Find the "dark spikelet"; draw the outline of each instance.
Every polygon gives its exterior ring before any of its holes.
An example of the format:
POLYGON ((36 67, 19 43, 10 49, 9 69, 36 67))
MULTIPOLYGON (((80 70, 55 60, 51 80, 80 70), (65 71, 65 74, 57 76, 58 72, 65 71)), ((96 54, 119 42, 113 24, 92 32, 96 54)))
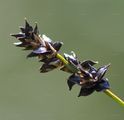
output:
POLYGON ((68 79, 67 82, 69 89, 70 91, 72 88, 76 83, 75 83, 68 79))
POLYGON ((46 64, 43 64, 41 68, 40 67, 40 72, 43 73, 48 72, 56 68, 55 66, 46 64))
POLYGON ((18 38, 16 39, 20 38, 25 37, 25 35, 21 33, 17 34, 11 34, 11 36, 18 38))
POLYGON ((34 34, 38 35, 39 33, 38 27, 36 22, 35 25, 36 23, 34 30, 34 34))
POLYGON ((33 57, 37 57, 39 55, 33 52, 32 52, 26 56, 28 57, 26 58, 33 57))
POLYGON ((33 27, 31 26, 30 25, 25 18, 25 32, 32 32, 33 31, 33 27))
POLYGON ((59 51, 63 44, 62 42, 56 42, 52 44, 54 45, 53 46, 56 51, 59 51))
POLYGON ((90 66, 92 66, 98 63, 97 61, 87 60, 86 60, 82 62, 81 65, 84 69, 90 69, 90 66))
POLYGON ((25 33, 25 28, 22 26, 19 27, 22 33, 25 33))
POLYGON ((82 62, 80 62, 76 55, 72 50, 71 55, 64 53, 64 56, 61 56, 59 53, 63 43, 58 41, 56 42, 54 42, 48 37, 44 34, 40 35, 37 23, 36 22, 34 27, 33 27, 29 24, 27 20, 25 18, 25 23, 24 27, 18 27, 20 28, 20 32, 16 34, 12 34, 10 35, 18 39, 18 42, 14 43, 15 46, 24 48, 22 49, 25 50, 31 50, 31 51, 27 56, 27 58, 36 57, 39 59, 39 62, 42 62, 42 66, 40 67, 40 71, 41 73, 45 73, 53 70, 57 68, 59 68, 59 70, 61 70, 71 74, 67 80, 67 84, 70 91, 73 87, 73 86, 77 84, 78 85, 81 87, 78 97, 82 96, 86 96, 90 95, 95 91, 100 92, 110 88, 110 86, 107 78, 104 78, 104 76, 110 65, 106 65, 99 68, 98 69, 93 66, 98 63, 98 62, 91 60, 86 60, 82 62))
POLYGON ((27 44, 23 50, 25 51, 28 50, 32 50, 32 46, 29 44, 28 46, 27 44))
POLYGON ((106 65, 102 67, 99 68, 96 72, 95 80, 96 79, 97 80, 101 80, 104 76, 106 72, 107 71, 109 66, 111 65, 109 64, 107 65, 106 65))

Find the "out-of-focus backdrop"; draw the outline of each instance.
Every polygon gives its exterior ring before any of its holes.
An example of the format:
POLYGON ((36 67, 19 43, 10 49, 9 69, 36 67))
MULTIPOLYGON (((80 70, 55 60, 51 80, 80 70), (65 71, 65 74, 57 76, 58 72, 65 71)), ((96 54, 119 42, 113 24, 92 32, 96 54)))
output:
POLYGON ((70 53, 72 50, 76 52, 80 60, 92 59, 100 62, 96 67, 101 66, 105 64, 111 63, 111 66, 109 70, 106 75, 110 82, 112 90, 122 98, 124 98, 124 37, 124 0, 0 0, 0 69, 0 120, 122 120, 124 117, 124 108, 115 102, 110 98, 103 93, 95 93, 90 96, 86 97, 82 97, 78 98, 77 96, 80 88, 77 86, 70 92, 67 87, 66 80, 68 78, 69 74, 56 70, 45 74, 41 74, 38 70, 41 64, 36 58, 30 59, 26 59, 26 55, 30 52, 25 52, 20 49, 15 47, 12 43, 17 41, 16 39, 11 37, 9 33, 15 33, 19 32, 18 26, 24 25, 24 19, 26 16, 30 23, 34 25, 34 22, 38 22, 39 29, 41 34, 44 33, 51 38, 56 41, 63 41, 64 45, 61 51, 62 55, 65 52, 70 53))

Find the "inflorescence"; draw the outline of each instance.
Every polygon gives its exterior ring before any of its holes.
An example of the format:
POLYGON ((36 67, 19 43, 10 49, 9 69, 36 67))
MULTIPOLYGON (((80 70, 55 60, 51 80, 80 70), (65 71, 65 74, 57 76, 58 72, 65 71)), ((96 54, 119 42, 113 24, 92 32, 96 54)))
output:
POLYGON ((57 42, 53 42, 50 38, 43 34, 44 35, 40 35, 37 24, 36 24, 34 28, 25 20, 25 25, 24 27, 20 27, 21 32, 20 32, 17 34, 11 34, 11 36, 15 37, 20 41, 16 43, 13 44, 17 46, 17 47, 21 47, 25 49, 23 50, 32 50, 32 52, 26 56, 29 58, 32 57, 38 57, 39 61, 43 63, 41 67, 40 66, 40 71, 41 73, 45 73, 57 68, 60 70, 70 73, 70 75, 68 79, 67 78, 67 83, 70 91, 74 85, 77 84, 81 87, 78 97, 83 96, 87 96, 91 94, 95 91, 99 92, 101 91, 105 91, 105 90, 110 88, 110 86, 107 78, 104 77, 104 76, 110 65, 110 64, 103 66, 99 68, 98 69, 93 66, 99 62, 91 60, 79 61, 79 60, 76 55, 72 50, 71 55, 64 53, 64 55, 63 56, 59 54, 60 48, 62 47, 63 43, 58 41, 57 42))

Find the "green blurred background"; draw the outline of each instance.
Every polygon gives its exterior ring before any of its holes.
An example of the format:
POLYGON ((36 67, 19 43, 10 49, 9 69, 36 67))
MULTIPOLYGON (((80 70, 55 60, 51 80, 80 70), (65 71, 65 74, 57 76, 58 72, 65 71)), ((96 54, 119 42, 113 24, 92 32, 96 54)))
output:
POLYGON ((122 98, 124 98, 124 80, 123 75, 124 63, 124 1, 122 0, 0 0, 0 37, 1 41, 0 48, 0 95, 0 120, 109 120, 122 120, 124 116, 124 108, 103 93, 95 93, 90 96, 86 97, 77 97, 79 91, 79 87, 75 86, 73 90, 70 93, 66 84, 66 79, 68 78, 69 74, 57 70, 44 74, 40 74, 38 70, 41 64, 36 58, 27 60, 25 56, 30 52, 23 52, 20 48, 16 48, 12 43, 17 41, 16 39, 11 37, 9 33, 15 33, 19 32, 18 26, 24 25, 24 19, 26 16, 30 23, 33 24, 37 21, 41 34, 44 33, 55 41, 59 40, 65 42, 61 52, 70 53, 71 50, 75 51, 81 60, 89 59, 98 60, 100 64, 95 67, 98 67, 105 64, 111 63, 111 67, 106 75, 109 79, 111 86, 112 90, 122 98))

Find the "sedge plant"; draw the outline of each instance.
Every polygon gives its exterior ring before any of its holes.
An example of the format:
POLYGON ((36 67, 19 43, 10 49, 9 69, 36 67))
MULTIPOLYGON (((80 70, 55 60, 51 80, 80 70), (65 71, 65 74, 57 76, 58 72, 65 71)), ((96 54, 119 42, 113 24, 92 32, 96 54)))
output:
POLYGON ((41 67, 40 66, 40 71, 41 73, 45 73, 55 69, 57 68, 62 71, 67 72, 70 74, 69 79, 68 77, 67 82, 70 91, 76 83, 78 85, 80 86, 80 91, 78 95, 78 97, 82 96, 86 96, 90 95, 95 91, 99 92, 103 92, 117 102, 123 106, 124 106, 124 101, 117 96, 111 91, 110 86, 110 85, 107 78, 105 77, 105 73, 106 73, 110 65, 110 64, 97 68, 94 67, 94 65, 98 63, 97 61, 89 60, 80 61, 74 52, 72 50, 71 55, 64 52, 64 55, 61 55, 60 52, 59 52, 63 44, 62 42, 56 41, 58 42, 53 42, 50 38, 43 34, 43 35, 40 34, 38 29, 37 22, 34 28, 28 23, 26 19, 25 20, 25 27, 21 26, 20 29, 22 31, 16 34, 11 34, 11 36, 15 37, 20 41, 13 44, 17 46, 17 47, 21 47, 25 49, 22 50, 31 50, 31 53, 27 55, 28 58, 33 57, 38 57, 39 61, 43 63, 41 67))

